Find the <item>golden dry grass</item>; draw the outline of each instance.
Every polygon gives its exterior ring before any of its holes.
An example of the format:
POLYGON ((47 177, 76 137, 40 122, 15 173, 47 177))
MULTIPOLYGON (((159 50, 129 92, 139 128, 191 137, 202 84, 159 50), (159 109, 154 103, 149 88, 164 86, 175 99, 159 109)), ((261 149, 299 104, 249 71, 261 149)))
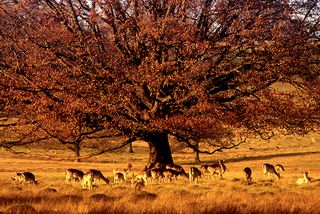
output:
MULTIPOLYGON (((77 168, 85 171, 92 168, 101 170, 105 176, 112 180, 112 169, 117 168, 125 168, 128 161, 133 164, 135 173, 140 171, 148 160, 147 149, 142 142, 134 144, 135 154, 121 153, 112 153, 89 159, 84 162, 79 163, 63 161, 32 159, 21 156, 15 156, 5 151, 0 151, 0 212, 25 213, 319 213, 320 181, 315 180, 320 177, 320 149, 318 135, 310 135, 303 137, 292 136, 275 138, 268 142, 255 139, 239 148, 212 155, 201 155, 202 161, 206 163, 214 162, 220 159, 224 159, 228 169, 223 179, 215 178, 214 180, 207 176, 199 179, 198 185, 189 185, 189 181, 185 178, 181 178, 169 184, 149 184, 141 191, 135 191, 128 182, 117 186, 102 185, 90 191, 81 189, 79 184, 73 185, 64 183, 64 171, 68 168, 77 168), (274 179, 265 181, 261 169, 262 163, 283 164, 286 170, 282 174, 280 181, 274 179), (35 175, 40 185, 17 185, 10 178, 14 171, 32 171, 35 175), (314 178, 311 184, 299 186, 295 184, 296 179, 301 176, 299 167, 310 171, 310 176, 314 178), (253 169, 253 183, 245 182, 242 171, 247 165, 253 169)), ((192 166, 200 166, 193 162, 193 154, 188 150, 184 150, 183 153, 172 153, 176 163, 180 164, 187 170, 192 166)), ((33 153, 47 152, 43 149, 36 148, 33 153)), ((64 151, 59 151, 61 156, 64 151)))

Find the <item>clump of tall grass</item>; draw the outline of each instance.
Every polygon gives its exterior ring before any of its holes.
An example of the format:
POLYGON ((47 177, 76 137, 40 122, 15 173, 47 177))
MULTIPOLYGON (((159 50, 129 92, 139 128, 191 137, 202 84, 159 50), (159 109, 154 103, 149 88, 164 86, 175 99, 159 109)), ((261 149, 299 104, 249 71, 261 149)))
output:
POLYGON ((0 211, 7 212, 14 210, 34 210, 41 213, 48 212, 73 213, 317 213, 320 209, 320 205, 317 200, 320 196, 320 185, 307 185, 303 187, 292 186, 285 183, 264 181, 257 181, 249 186, 244 182, 225 179, 223 180, 202 180, 202 184, 196 185, 189 185, 185 180, 179 180, 175 183, 167 184, 155 184, 147 185, 143 191, 137 191, 128 184, 124 184, 120 186, 104 186, 95 188, 91 191, 73 187, 65 184, 55 188, 42 186, 38 187, 26 185, 22 186, 22 190, 12 191, 12 187, 3 187, 1 191, 0 202, 0 211))

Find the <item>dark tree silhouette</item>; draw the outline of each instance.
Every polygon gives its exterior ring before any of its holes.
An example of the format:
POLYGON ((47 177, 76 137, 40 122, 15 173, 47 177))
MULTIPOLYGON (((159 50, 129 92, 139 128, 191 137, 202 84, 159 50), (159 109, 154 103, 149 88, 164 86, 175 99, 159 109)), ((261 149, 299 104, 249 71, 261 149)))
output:
POLYGON ((156 162, 173 163, 168 138, 169 133, 190 145, 189 141, 195 139, 208 139, 215 140, 216 149, 209 151, 196 151, 211 153, 220 149, 232 148, 243 141, 233 142, 235 136, 246 134, 258 134, 265 139, 275 131, 287 133, 305 133, 318 126, 319 92, 319 2, 314 0, 302 5, 298 2, 258 0, 226 0, 187 0, 183 1, 171 0, 150 1, 132 0, 76 0, 28 0, 20 2, 7 0, 0 3, 0 85, 1 89, 0 100, 2 111, 24 118, 53 136, 67 142, 76 142, 81 133, 104 129, 112 129, 130 138, 142 139, 148 143, 150 148, 149 166, 156 162))

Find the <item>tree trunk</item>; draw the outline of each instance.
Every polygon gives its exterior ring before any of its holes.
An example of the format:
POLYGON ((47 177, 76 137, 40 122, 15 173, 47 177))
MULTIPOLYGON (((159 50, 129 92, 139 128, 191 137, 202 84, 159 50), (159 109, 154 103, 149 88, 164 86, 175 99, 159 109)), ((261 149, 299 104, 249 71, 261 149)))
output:
POLYGON ((195 148, 194 152, 195 156, 195 161, 196 163, 200 163, 201 161, 200 162, 199 152, 197 151, 199 147, 199 143, 198 141, 195 145, 196 150, 195 148))
POLYGON ((150 151, 149 152, 149 161, 146 167, 146 169, 152 168, 155 164, 159 164, 163 165, 168 164, 173 164, 173 161, 170 147, 168 138, 168 134, 162 133, 158 133, 156 132, 144 137, 144 141, 148 142, 150 151))
POLYGON ((130 153, 134 153, 132 143, 129 143, 129 148, 128 152, 130 153))
POLYGON ((75 142, 74 146, 74 150, 76 158, 75 158, 74 162, 81 162, 80 155, 80 148, 81 150, 80 146, 80 142, 75 142))

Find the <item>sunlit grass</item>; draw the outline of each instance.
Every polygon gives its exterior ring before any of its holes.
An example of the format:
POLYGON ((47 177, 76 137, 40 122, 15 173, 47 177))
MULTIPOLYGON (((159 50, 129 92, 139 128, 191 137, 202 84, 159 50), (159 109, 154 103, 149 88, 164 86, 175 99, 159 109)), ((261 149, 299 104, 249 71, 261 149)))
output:
MULTIPOLYGON (((149 184, 140 192, 135 191, 129 182, 118 186, 112 185, 102 185, 90 191, 82 189, 79 183, 67 185, 64 181, 64 171, 68 168, 77 168, 85 171, 91 168, 98 169, 112 181, 113 169, 126 167, 129 161, 133 164, 135 172, 139 172, 148 160, 147 147, 143 147, 144 143, 138 143, 134 149, 138 149, 135 154, 119 153, 113 153, 107 154, 80 162, 29 159, 25 156, 16 156, 1 150, 0 167, 0 212, 43 213, 166 213, 313 213, 319 213, 320 182, 316 180, 320 178, 319 152, 320 148, 316 140, 310 140, 311 136, 306 136, 302 138, 291 137, 287 138, 277 138, 267 142, 255 140, 237 149, 226 151, 212 155, 201 155, 201 160, 208 163, 224 159, 228 168, 223 179, 216 178, 212 179, 207 175, 199 179, 198 185, 189 185, 188 179, 182 177, 171 183, 149 184), (35 175, 40 185, 17 185, 10 178, 14 171, 32 171, 35 175), (261 168, 263 163, 275 164, 280 163, 284 165, 285 169, 279 181, 274 178, 264 180, 261 168), (302 176, 301 169, 310 171, 310 175, 314 180, 311 184, 298 186, 295 182, 297 178, 302 176), (253 170, 253 182, 249 183, 245 181, 242 169, 248 166, 253 170)), ((193 153, 186 149, 183 154, 173 153, 174 158, 176 163, 180 164, 188 171, 191 166, 201 166, 193 162, 193 153)), ((36 152, 40 152, 39 147, 36 152)), ((42 150, 43 154, 47 150, 42 150)))

